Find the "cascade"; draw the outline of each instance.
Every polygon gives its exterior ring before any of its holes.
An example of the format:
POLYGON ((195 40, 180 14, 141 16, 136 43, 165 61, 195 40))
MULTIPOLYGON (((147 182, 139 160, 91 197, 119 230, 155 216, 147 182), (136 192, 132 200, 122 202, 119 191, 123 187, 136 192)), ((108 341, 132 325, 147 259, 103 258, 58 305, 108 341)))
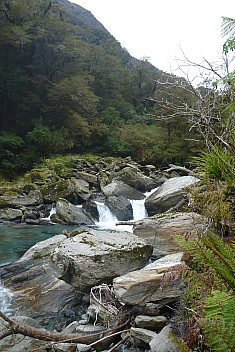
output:
POLYGON ((96 224, 99 228, 108 229, 116 229, 115 223, 118 221, 116 217, 104 203, 98 202, 96 201, 97 208, 99 215, 99 220, 96 224))
POLYGON ((41 218, 42 220, 46 220, 50 221, 51 216, 55 213, 56 213, 56 206, 53 204, 48 217, 41 218))
POLYGON ((145 199, 141 199, 143 200, 130 200, 131 204, 132 204, 133 214, 133 221, 135 221, 143 219, 145 217, 147 217, 147 211, 146 211, 144 203, 145 199))
MULTIPOLYGON (((131 225, 121 225, 115 226, 118 221, 116 217, 104 203, 99 202, 95 202, 97 206, 97 208, 99 215, 99 220, 96 224, 97 227, 101 229, 107 229, 119 231, 125 231, 132 232, 133 226, 131 225)), ((144 205, 144 199, 141 200, 129 200, 131 203, 133 211, 133 219, 130 221, 135 221, 140 220, 147 216, 147 212, 144 205)))

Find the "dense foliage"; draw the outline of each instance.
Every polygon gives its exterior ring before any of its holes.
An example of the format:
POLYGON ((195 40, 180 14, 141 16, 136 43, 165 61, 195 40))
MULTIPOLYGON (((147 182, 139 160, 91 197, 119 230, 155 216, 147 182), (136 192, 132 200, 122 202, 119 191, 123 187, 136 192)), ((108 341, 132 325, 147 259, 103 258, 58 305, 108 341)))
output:
POLYGON ((79 6, 64 0, 51 1, 47 0, 5 0, 0 2, 0 107, 0 168, 11 175, 30 168, 35 161, 54 154, 72 152, 89 152, 123 156, 130 155, 138 161, 151 162, 159 166, 172 162, 184 163, 192 152, 190 142, 185 142, 185 136, 190 135, 188 125, 181 122, 179 118, 164 124, 154 118, 155 102, 148 98, 157 95, 160 99, 164 99, 159 87, 159 82, 169 79, 174 82, 176 78, 157 69, 146 60, 135 60, 94 17, 91 13, 79 6))

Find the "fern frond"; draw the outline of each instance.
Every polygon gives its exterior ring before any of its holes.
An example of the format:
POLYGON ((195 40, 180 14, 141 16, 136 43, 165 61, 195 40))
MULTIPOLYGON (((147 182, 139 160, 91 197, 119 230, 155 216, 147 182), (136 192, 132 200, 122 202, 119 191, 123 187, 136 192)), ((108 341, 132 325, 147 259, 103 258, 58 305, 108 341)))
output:
POLYGON ((223 281, 227 286, 233 290, 235 290, 235 267, 234 256, 235 258, 234 246, 230 246, 230 244, 225 243, 215 234, 210 231, 206 237, 206 235, 200 236, 196 239, 184 239, 180 240, 180 244, 193 256, 195 262, 201 267, 203 267, 209 270, 213 269, 216 272, 219 279, 223 281))
POLYGON ((203 329, 206 334, 208 341, 208 346, 214 350, 220 352, 235 352, 235 333, 234 335, 235 327, 235 296, 228 293, 219 291, 215 291, 205 302, 205 315, 202 321, 202 325, 203 329))

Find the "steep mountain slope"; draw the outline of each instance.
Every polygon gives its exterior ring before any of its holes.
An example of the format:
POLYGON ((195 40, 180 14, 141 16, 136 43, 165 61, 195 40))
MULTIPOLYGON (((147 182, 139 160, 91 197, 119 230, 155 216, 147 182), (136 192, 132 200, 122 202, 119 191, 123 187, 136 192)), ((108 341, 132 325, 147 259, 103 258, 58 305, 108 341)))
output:
POLYGON ((57 153, 65 153, 69 151, 89 151, 120 155, 131 155, 139 160, 154 161, 158 157, 165 148, 167 130, 155 124, 151 116, 155 102, 148 98, 156 94, 158 88, 157 81, 165 76, 169 76, 174 80, 175 78, 162 72, 146 61, 141 61, 133 58, 90 12, 66 0, 49 1, 5 0, 0 3, 0 29, 2 34, 0 41, 0 104, 1 108, 0 123, 0 162, 2 168, 16 171, 30 167, 32 163, 42 157, 57 153), (16 153, 21 158, 15 158, 16 153))

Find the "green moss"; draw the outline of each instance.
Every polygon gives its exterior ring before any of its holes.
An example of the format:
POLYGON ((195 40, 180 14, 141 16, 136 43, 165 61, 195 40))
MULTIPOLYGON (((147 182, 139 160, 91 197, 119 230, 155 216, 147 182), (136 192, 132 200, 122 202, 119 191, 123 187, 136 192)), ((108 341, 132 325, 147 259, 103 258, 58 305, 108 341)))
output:
POLYGON ((40 252, 39 251, 35 251, 33 255, 33 259, 36 260, 41 260, 45 258, 50 256, 50 253, 44 254, 44 255, 40 252))
POLYGON ((6 200, 1 197, 0 198, 0 209, 2 207, 6 207, 10 205, 10 203, 6 200))
POLYGON ((95 243, 90 240, 86 239, 88 238, 84 236, 83 238, 82 236, 82 240, 81 238, 80 243, 88 244, 90 247, 94 247, 95 245, 95 243))
POLYGON ((59 179, 61 180, 55 182, 51 182, 40 187, 40 190, 44 198, 44 200, 49 201, 55 202, 56 201, 60 198, 66 198, 67 194, 68 196, 68 191, 69 185, 68 181, 63 179, 59 179))

